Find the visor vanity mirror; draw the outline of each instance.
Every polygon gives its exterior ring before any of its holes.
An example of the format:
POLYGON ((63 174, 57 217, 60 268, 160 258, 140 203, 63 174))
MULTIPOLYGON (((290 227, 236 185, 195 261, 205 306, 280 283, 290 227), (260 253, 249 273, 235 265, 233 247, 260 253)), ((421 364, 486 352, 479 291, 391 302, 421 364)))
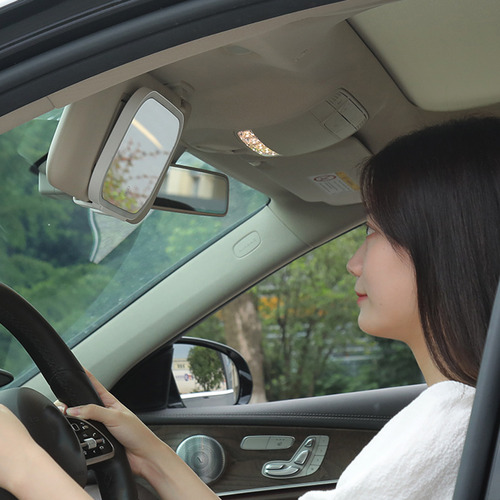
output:
POLYGON ((181 107, 180 98, 165 88, 161 87, 154 81, 150 81, 151 85, 132 88, 120 87, 112 88, 66 107, 63 112, 48 154, 47 165, 47 180, 51 186, 71 196, 75 203, 131 223, 138 223, 144 218, 152 207, 176 149, 183 129, 185 109, 181 107))
POLYGON ((183 116, 173 105, 157 92, 146 89, 140 89, 129 100, 119 117, 105 145, 93 171, 89 184, 88 195, 90 202, 76 202, 132 223, 139 222, 147 214, 155 199, 180 136, 183 120, 183 116))

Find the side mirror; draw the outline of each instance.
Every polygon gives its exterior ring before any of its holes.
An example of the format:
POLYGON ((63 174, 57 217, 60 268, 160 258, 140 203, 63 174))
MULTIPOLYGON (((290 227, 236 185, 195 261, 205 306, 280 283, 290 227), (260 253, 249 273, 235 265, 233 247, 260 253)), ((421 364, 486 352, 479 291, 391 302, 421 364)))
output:
POLYGON ((160 411, 169 408, 204 407, 249 404, 252 391, 252 380, 247 363, 237 351, 225 345, 209 340, 185 337, 179 340, 173 345, 167 345, 151 354, 122 377, 110 391, 131 410, 137 413, 160 411))
POLYGON ((231 348, 213 341, 202 339, 185 337, 175 343, 172 364, 172 376, 184 407, 191 407, 222 406, 226 405, 247 404, 250 400, 252 388, 252 380, 248 366, 240 354, 231 348))
POLYGON ((164 180, 158 192, 156 199, 153 204, 154 209, 202 215, 223 216, 227 213, 229 201, 229 178, 223 174, 191 167, 179 165, 172 165, 168 169, 164 180))

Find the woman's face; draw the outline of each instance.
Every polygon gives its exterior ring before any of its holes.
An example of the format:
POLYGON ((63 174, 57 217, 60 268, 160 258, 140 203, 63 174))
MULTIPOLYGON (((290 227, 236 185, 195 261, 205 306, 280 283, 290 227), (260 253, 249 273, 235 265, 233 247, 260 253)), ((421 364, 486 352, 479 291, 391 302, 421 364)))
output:
POLYGON ((355 291, 358 296, 358 303, 360 310, 358 321, 359 327, 367 333, 375 336, 400 340, 406 343, 411 347, 423 338, 423 334, 418 311, 416 282, 413 264, 408 254, 396 251, 385 236, 372 221, 368 220, 366 239, 347 264, 348 271, 357 278, 355 291))

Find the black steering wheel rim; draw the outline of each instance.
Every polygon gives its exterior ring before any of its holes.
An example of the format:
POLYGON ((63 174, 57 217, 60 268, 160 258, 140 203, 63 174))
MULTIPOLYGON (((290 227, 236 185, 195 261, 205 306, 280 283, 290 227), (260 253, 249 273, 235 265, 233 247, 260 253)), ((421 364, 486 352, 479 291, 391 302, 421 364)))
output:
MULTIPOLYGON (((21 344, 33 360, 48 383, 57 398, 70 406, 89 404, 104 405, 94 389, 83 368, 66 344, 50 325, 33 306, 16 292, 4 284, 0 283, 0 321, 21 344)), ((123 446, 113 438, 102 424, 93 422, 96 427, 108 437, 116 450, 113 458, 93 466, 101 494, 103 500, 137 500, 137 490, 131 469, 123 446)))

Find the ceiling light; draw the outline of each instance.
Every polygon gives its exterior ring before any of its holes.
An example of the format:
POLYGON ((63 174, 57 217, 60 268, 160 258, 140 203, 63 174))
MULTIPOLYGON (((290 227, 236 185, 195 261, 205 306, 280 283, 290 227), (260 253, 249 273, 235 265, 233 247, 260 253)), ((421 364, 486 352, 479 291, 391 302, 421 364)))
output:
POLYGON ((262 156, 269 157, 279 156, 279 154, 274 151, 261 142, 259 138, 254 134, 252 130, 245 130, 237 132, 238 136, 245 145, 253 151, 262 156))

